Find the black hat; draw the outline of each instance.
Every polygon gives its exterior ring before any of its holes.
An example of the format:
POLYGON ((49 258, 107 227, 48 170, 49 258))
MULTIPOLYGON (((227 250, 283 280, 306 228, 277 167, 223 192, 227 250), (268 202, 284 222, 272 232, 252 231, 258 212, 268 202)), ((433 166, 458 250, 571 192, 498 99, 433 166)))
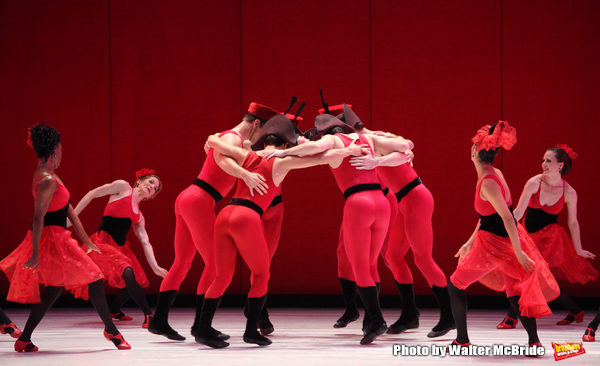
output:
POLYGON ((320 114, 315 119, 315 124, 317 135, 321 136, 325 134, 332 129, 336 127, 341 127, 344 134, 354 133, 355 131, 351 126, 343 122, 339 119, 332 115, 328 114, 320 114))
POLYGON ((292 145, 297 145, 297 135, 293 124, 288 118, 281 114, 277 114, 269 119, 260 130, 256 141, 252 144, 251 148, 255 151, 262 150, 266 139, 269 135, 274 135, 282 139, 292 145))
POLYGON ((353 128, 356 128, 356 126, 359 122, 363 122, 360 119, 351 108, 351 105, 348 105, 344 103, 343 106, 344 119, 347 124, 353 128))

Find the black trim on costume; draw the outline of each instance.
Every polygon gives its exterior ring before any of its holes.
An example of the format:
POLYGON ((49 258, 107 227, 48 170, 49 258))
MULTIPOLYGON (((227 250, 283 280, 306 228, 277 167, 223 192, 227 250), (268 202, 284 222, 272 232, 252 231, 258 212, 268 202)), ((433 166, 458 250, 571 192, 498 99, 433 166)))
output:
MULTIPOLYGON (((70 199, 68 204, 59 210, 48 212, 44 215, 44 227, 49 226, 59 226, 65 229, 67 228, 67 217, 70 203, 70 199)), ((30 228, 31 232, 33 229, 33 223, 30 228)))
POLYGON ((395 193, 397 200, 398 203, 413 189, 419 185, 423 183, 419 176, 412 181, 406 185, 399 191, 395 193))
MULTIPOLYGON (((498 213, 493 213, 495 214, 484 216, 480 215, 480 219, 481 221, 480 225, 479 230, 487 231, 491 233, 499 236, 505 238, 509 236, 507 232, 502 219, 498 213)), ((509 208, 512 216, 513 209, 512 204, 509 208)), ((513 220, 517 223, 513 216, 513 220)))
POLYGON ((272 201, 269 206, 269 207, 273 207, 281 203, 282 203, 282 195, 277 195, 279 196, 274 197, 272 201))
POLYGON ((386 187, 383 191, 384 196, 388 196, 386 195, 388 194, 390 190, 389 187, 386 187))
POLYGON ((558 214, 551 214, 546 212, 541 209, 536 208, 528 207, 526 212, 525 223, 525 227, 528 232, 533 233, 538 231, 549 225, 557 222, 558 214))
POLYGON ((228 205, 238 205, 246 207, 251 209, 258 213, 262 218, 263 213, 263 209, 257 204, 249 200, 238 198, 233 198, 229 203, 228 205))
POLYGON ((381 191, 382 189, 381 184, 377 183, 370 183, 368 184, 360 184, 353 186, 349 188, 344 191, 344 198, 346 199, 353 194, 359 192, 373 190, 377 190, 381 191))
POLYGON ((129 218, 121 218, 109 216, 103 216, 101 223, 97 231, 103 230, 110 235, 115 243, 119 246, 124 246, 126 243, 126 237, 132 224, 132 220, 129 218))
POLYGON ((223 200, 223 196, 213 187, 208 183, 202 180, 203 179, 196 178, 193 184, 201 188, 211 195, 214 199, 216 203, 221 202, 219 201, 223 200))

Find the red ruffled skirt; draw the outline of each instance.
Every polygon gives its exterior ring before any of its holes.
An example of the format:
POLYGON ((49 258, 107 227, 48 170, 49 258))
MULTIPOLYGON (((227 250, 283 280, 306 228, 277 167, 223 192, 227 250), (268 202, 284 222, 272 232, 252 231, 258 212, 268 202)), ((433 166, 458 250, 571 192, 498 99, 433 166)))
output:
POLYGON ((85 253, 80 247, 77 241, 71 238, 71 232, 59 226, 45 226, 42 231, 40 243, 40 255, 38 268, 34 271, 30 269, 23 269, 22 264, 28 261, 32 254, 32 230, 28 231, 26 238, 14 251, 0 262, 0 269, 4 271, 11 283, 7 297, 9 301, 24 303, 31 303, 40 302, 40 283, 48 286, 63 287, 68 290, 83 286, 87 289, 88 284, 104 278, 100 269, 85 253))
POLYGON ((541 230, 529 234, 539 251, 550 267, 553 274, 558 278, 566 279, 572 283, 580 282, 582 285, 591 280, 596 281, 599 273, 589 262, 586 258, 580 256, 576 253, 573 242, 566 232, 563 227, 557 224, 550 224, 541 230))
POLYGON ((547 303, 557 297, 561 292, 546 262, 521 224, 517 225, 522 251, 535 262, 535 269, 533 273, 527 273, 518 261, 515 255, 509 237, 504 238, 483 230, 478 231, 471 250, 457 268, 469 272, 488 272, 478 281, 484 285, 496 291, 506 291, 505 285, 502 273, 517 280, 513 289, 520 294, 519 304, 521 315, 529 317, 540 317, 552 315, 547 303))
MULTIPOLYGON (((143 287, 147 287, 149 282, 142 267, 137 258, 130 248, 130 243, 127 241, 124 246, 118 246, 107 232, 99 230, 90 237, 91 241, 99 247, 101 253, 92 250, 88 255, 101 270, 109 285, 116 288, 123 288, 127 285, 122 277, 125 269, 132 266, 137 282, 143 287)), ((72 291, 75 296, 85 298, 87 295, 88 289, 87 286, 76 289, 72 291)))

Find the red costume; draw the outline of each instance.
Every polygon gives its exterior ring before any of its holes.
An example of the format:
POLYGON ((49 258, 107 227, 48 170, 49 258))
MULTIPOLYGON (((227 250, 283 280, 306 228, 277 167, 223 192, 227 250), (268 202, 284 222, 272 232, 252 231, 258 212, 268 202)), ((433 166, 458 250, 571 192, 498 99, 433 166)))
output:
MULTIPOLYGON (((506 192, 499 179, 493 175, 486 175, 477 186, 475 197, 475 208, 481 217, 481 224, 471 249, 459 264, 451 279, 452 283, 459 289, 465 290, 473 282, 478 281, 488 287, 497 291, 506 291, 508 297, 520 295, 519 305, 521 316, 537 318, 552 315, 547 303, 557 297, 560 292, 559 288, 546 263, 522 226, 518 223, 517 227, 522 250, 529 258, 535 262, 535 270, 531 273, 527 273, 517 259, 502 220, 490 202, 481 199, 480 190, 483 180, 492 179, 500 185, 503 198, 506 192)), ((506 204, 511 208, 512 199, 506 204)))
MULTIPOLYGON (((176 223, 174 244, 175 248, 175 260, 168 273, 163 280, 160 287, 160 291, 178 290, 181 283, 191 267, 196 251, 200 254, 204 262, 205 266, 197 288, 197 294, 204 294, 215 278, 216 272, 214 260, 215 252, 214 229, 216 217, 214 209, 216 202, 220 201, 231 189, 237 179, 223 171, 214 160, 214 149, 210 149, 201 171, 195 182, 176 197, 175 205, 176 223)), ((229 130, 220 133, 219 137, 229 133, 238 134, 234 131, 229 130)))
POLYGON ((529 235, 550 267, 553 274, 557 277, 569 280, 572 283, 579 282, 583 284, 590 280, 597 280, 598 273, 587 260, 576 253, 573 242, 562 227, 557 222, 557 218, 563 207, 565 202, 564 197, 564 191, 566 184, 563 180, 563 194, 559 200, 551 206, 541 206, 539 199, 541 188, 541 179, 540 181, 540 187, 536 193, 532 195, 527 210, 525 221, 525 227, 529 233, 529 235))
POLYGON ((32 229, 28 232, 26 238, 13 252, 0 262, 0 267, 7 275, 11 283, 6 300, 23 303, 31 303, 40 302, 39 283, 47 286, 64 287, 69 290, 91 283, 103 278, 102 272, 78 245, 77 241, 71 238, 71 232, 66 229, 66 221, 69 208, 69 200, 70 196, 68 190, 56 179, 58 186, 53 196, 44 219, 44 227, 41 235, 40 244, 39 264, 36 270, 28 269, 23 269, 22 264, 28 261, 32 254, 32 229))

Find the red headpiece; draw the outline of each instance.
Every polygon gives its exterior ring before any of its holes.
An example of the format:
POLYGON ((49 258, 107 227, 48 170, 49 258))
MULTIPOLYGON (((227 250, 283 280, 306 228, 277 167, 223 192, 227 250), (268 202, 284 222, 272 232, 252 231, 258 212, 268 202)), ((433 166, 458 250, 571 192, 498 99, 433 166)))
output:
POLYGON ((493 133, 491 135, 489 132, 493 125, 487 125, 478 130, 477 134, 472 138, 472 142, 476 144, 478 151, 485 150, 495 149, 502 146, 504 149, 509 150, 513 147, 517 140, 516 135, 516 130, 505 121, 499 121, 495 126, 493 133))
POLYGON ((155 175, 155 171, 153 169, 143 168, 135 172, 136 176, 136 179, 139 179, 147 175, 155 175))
POLYGON ((557 144, 555 147, 563 149, 567 154, 572 161, 578 157, 578 154, 574 152, 572 148, 569 147, 565 144, 557 144))
POLYGON ((280 113, 279 112, 267 106, 258 103, 252 102, 249 107, 247 113, 252 116, 258 119, 264 123, 272 117, 280 113))
POLYGON ((27 142, 28 146, 32 148, 33 150, 33 143, 31 137, 31 131, 32 130, 28 129, 28 135, 27 142))

